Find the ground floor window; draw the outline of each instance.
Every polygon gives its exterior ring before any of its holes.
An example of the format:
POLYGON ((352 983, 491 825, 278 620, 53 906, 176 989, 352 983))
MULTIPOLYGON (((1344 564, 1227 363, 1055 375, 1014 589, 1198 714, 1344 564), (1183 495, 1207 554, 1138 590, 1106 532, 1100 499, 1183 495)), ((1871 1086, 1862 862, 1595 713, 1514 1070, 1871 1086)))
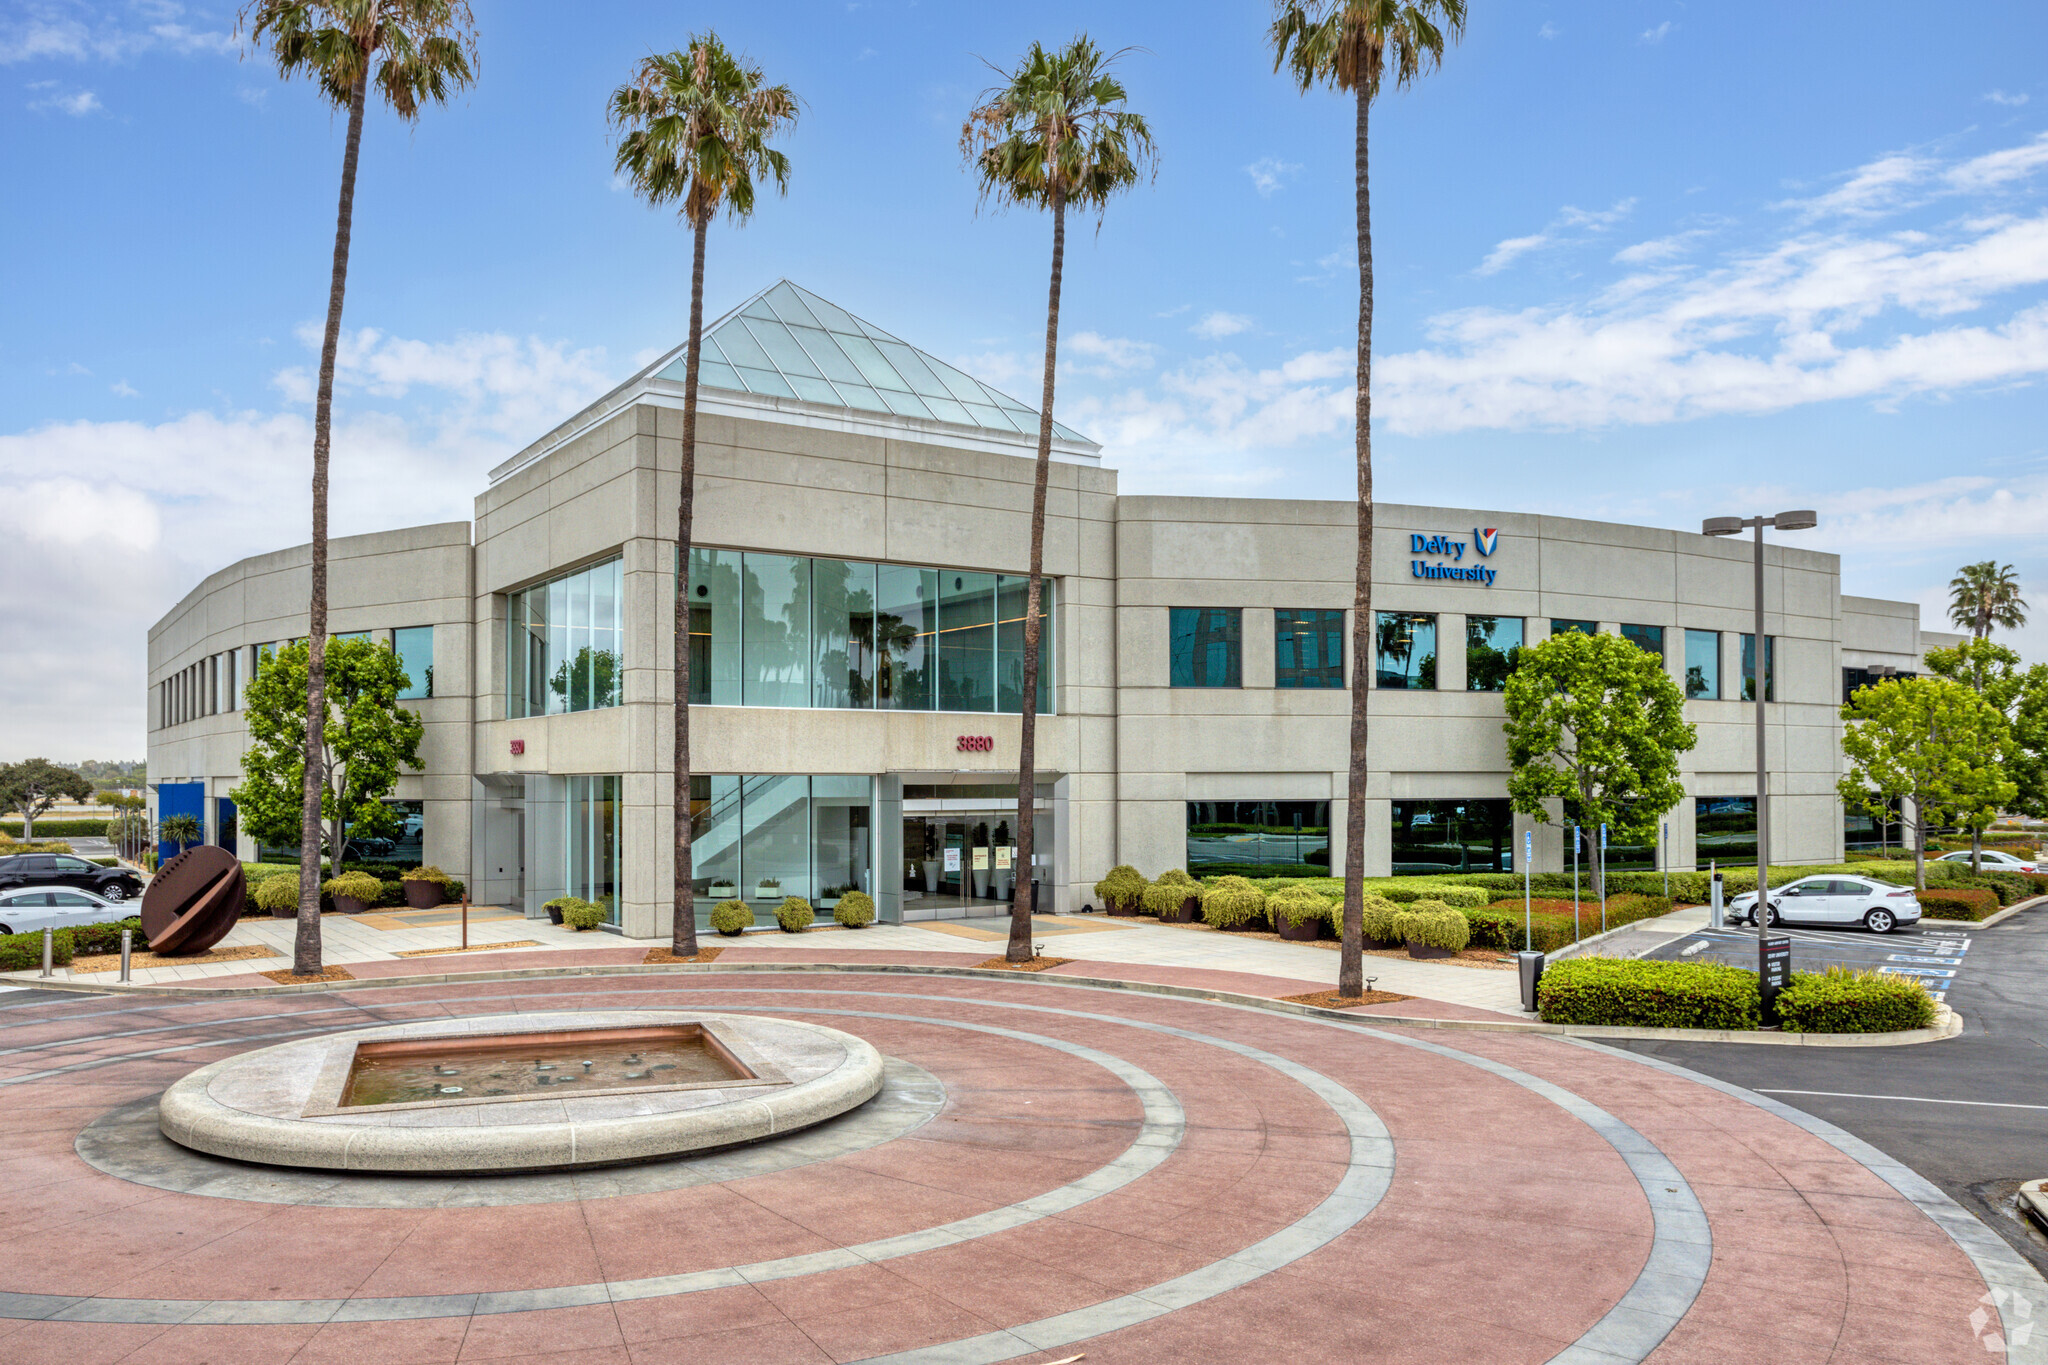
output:
POLYGON ((871 781, 867 776, 824 775, 692 775, 692 880, 700 922, 705 922, 718 901, 737 898, 753 903, 757 914, 771 910, 788 896, 800 896, 822 909, 834 905, 842 892, 858 889, 872 894, 871 781))
POLYGON ((1846 851, 1881 853, 1888 849, 1909 847, 1898 798, 1890 798, 1883 801, 1883 818, 1874 815, 1867 806, 1844 804, 1844 845, 1846 851))
POLYGON ((1514 824, 1509 800, 1503 799, 1448 799, 1392 801, 1392 873, 1398 875, 1510 871, 1514 824))
POLYGON ((1224 875, 1317 877, 1329 875, 1330 802, 1326 801, 1245 801, 1187 802, 1187 870, 1199 878, 1224 875))
POLYGON ((596 903, 605 909, 608 923, 619 924, 620 813, 620 777, 614 775, 568 777, 565 803, 567 872, 566 894, 596 903))
POLYGON ((1695 866, 1703 870, 1711 863, 1727 866, 1754 864, 1757 854, 1757 803, 1755 797, 1719 797, 1695 796, 1695 866))

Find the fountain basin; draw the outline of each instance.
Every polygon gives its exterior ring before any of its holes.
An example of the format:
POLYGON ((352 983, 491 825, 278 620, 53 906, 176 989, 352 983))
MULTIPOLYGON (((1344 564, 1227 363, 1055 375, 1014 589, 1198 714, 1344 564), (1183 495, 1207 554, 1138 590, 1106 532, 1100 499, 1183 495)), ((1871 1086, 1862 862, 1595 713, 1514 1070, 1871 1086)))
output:
POLYGON ((551 1012, 423 1021, 358 1030, 263 1048, 197 1069, 170 1087, 159 1100, 160 1129, 172 1142, 213 1155, 273 1165, 350 1171, 433 1172, 551 1170, 645 1160, 735 1145, 807 1127, 863 1104, 882 1088, 882 1057, 870 1044, 840 1030, 786 1019, 696 1012, 634 1010, 551 1012))

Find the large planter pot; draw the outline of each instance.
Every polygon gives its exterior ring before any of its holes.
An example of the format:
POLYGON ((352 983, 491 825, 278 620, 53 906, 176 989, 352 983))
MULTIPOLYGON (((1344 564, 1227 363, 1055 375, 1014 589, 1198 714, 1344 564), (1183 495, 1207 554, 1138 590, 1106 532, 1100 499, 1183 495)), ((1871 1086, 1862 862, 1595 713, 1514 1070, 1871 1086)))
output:
POLYGON ((922 863, 924 890, 927 894, 936 894, 940 887, 941 861, 937 859, 924 859, 922 863))
POLYGON ((1309 919, 1296 924, 1290 924, 1284 920, 1277 922, 1277 932, 1282 939, 1293 941, 1312 941, 1321 937, 1323 926, 1322 919, 1309 919))
POLYGON ((976 898, 987 898, 990 886, 990 872, 984 869, 974 869, 971 874, 972 878, 973 893, 976 898))
POLYGON ((775 900, 779 902, 784 897, 779 883, 773 884, 762 883, 757 886, 754 898, 764 900, 775 900))
POLYGON ((1192 923, 1201 919, 1201 903, 1199 897, 1191 896, 1183 899, 1178 908, 1161 916, 1162 922, 1183 923, 1192 923))
POLYGON ((737 892, 736 887, 730 885, 722 886, 713 885, 708 891, 709 897, 714 900, 735 898, 737 892))
POLYGON ((1409 956, 1416 959, 1441 958, 1448 958, 1456 955, 1451 950, 1419 943, 1411 940, 1406 945, 1409 956))
POLYGON ((441 883, 429 881, 404 880, 402 884, 407 907, 418 909, 440 906, 446 899, 445 889, 441 883))
POLYGON ((1112 903, 1105 906, 1109 915, 1119 917, 1138 917, 1141 911, 1137 904, 1120 905, 1112 903))
POLYGON ((341 914, 354 915, 364 913, 369 907, 367 903, 352 897, 337 895, 333 897, 336 912, 341 914))
POLYGON ((563 911, 558 906, 545 910, 551 924, 558 926, 564 924, 563 911))
POLYGON ((271 911, 271 918, 282 920, 291 920, 297 917, 297 907, 295 905, 289 908, 271 911))

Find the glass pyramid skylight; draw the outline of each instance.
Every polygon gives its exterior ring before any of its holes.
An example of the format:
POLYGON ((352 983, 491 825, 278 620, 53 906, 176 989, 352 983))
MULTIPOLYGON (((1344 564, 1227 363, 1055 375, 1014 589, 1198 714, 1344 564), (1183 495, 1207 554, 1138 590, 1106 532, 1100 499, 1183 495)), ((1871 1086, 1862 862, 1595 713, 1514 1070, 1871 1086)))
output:
MULTIPOLYGON (((704 386, 914 418, 934 419, 1009 434, 1038 435, 1039 413, 784 279, 705 330, 700 382, 704 386)), ((686 354, 657 373, 657 378, 684 381, 686 354)), ((1058 439, 1093 444, 1056 421, 1052 427, 1058 439)))

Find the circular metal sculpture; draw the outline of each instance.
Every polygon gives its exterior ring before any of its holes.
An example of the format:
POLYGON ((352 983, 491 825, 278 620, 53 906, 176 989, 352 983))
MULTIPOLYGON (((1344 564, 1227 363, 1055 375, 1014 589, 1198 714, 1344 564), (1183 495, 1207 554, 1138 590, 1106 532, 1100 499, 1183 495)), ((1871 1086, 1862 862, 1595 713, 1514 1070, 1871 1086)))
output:
POLYGON ((242 864, 226 849, 212 845, 196 845, 163 865, 145 889, 140 910, 143 932, 151 952, 163 956, 192 955, 206 952, 228 934, 242 913, 246 891, 242 864))

